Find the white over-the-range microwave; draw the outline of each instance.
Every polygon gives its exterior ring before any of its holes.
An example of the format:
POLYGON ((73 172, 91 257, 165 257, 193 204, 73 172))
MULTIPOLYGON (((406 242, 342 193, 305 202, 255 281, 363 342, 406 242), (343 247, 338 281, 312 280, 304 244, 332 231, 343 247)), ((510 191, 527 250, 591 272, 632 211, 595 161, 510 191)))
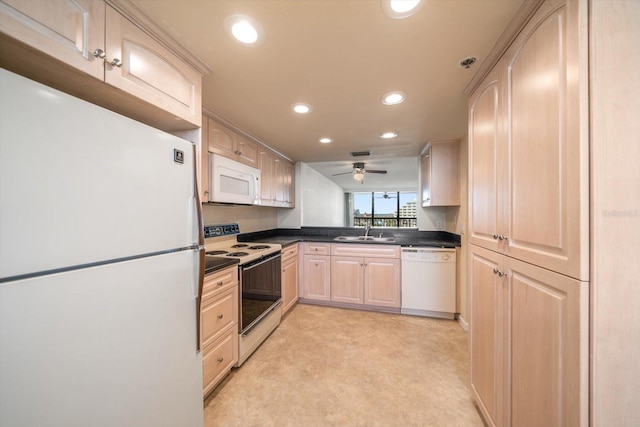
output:
POLYGON ((216 154, 209 153, 209 181, 210 201, 216 203, 223 203, 253 205, 260 203, 260 180, 261 170, 252 167, 216 154))

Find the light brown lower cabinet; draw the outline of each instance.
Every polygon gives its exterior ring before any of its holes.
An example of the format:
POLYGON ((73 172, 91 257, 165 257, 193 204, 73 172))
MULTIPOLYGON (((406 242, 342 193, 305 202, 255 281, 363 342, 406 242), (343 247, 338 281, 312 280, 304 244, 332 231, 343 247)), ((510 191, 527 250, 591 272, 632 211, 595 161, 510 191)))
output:
POLYGON ((297 302, 299 294, 298 289, 299 282, 298 277, 299 273, 298 250, 298 244, 296 243, 285 247, 282 251, 282 268, 281 281, 282 303, 282 314, 284 315, 297 302))
POLYGON ((222 380, 236 363, 238 359, 238 333, 237 329, 238 321, 238 282, 237 267, 233 266, 206 276, 204 283, 201 308, 200 325, 200 342, 202 351, 203 369, 203 396, 206 397, 222 380))
POLYGON ((375 310, 377 306, 386 311, 400 309, 400 246, 377 244, 351 244, 305 243, 303 273, 302 296, 305 300, 326 302, 330 305, 351 306, 364 306, 375 310))
POLYGON ((396 259, 376 258, 331 256, 331 301, 348 303, 394 307, 400 307, 400 261, 396 259))
POLYGON ((470 245, 469 283, 471 295, 470 350, 471 385, 474 396, 489 426, 554 426, 588 426, 588 284, 474 245, 470 245))

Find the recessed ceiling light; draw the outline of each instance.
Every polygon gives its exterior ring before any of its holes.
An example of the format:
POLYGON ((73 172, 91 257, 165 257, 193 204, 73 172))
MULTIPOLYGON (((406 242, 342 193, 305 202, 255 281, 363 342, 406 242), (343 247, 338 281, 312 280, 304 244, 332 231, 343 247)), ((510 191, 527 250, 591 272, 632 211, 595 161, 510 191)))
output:
POLYGON ((307 104, 301 103, 297 103, 292 106, 293 111, 299 114, 306 114, 311 112, 312 110, 311 106, 307 104))
POLYGON ((395 132, 387 132, 382 134, 381 133, 380 138, 386 139, 389 139, 397 137, 399 135, 395 132))
POLYGON ((382 103, 386 105, 393 105, 401 103, 406 99, 406 95, 404 92, 400 91, 393 91, 395 92, 391 92, 387 93, 383 96, 382 103))
POLYGON ((330 138, 324 137, 319 140, 320 143, 327 144, 332 142, 332 139, 330 138))
POLYGON ((384 13, 388 16, 395 19, 399 19, 406 18, 416 13, 426 0, 382 0, 381 2, 384 13))
POLYGON ((242 15, 233 15, 226 18, 224 23, 225 30, 237 41, 245 45, 257 45, 263 38, 263 32, 259 23, 251 17, 242 15))

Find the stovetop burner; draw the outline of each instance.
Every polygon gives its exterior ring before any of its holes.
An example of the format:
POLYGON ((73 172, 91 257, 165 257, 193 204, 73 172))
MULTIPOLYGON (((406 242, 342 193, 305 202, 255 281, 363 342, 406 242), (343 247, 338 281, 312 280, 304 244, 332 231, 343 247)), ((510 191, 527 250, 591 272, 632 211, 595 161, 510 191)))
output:
POLYGON ((207 251, 206 254, 209 255, 221 255, 229 253, 227 252, 229 251, 221 250, 214 250, 212 251, 207 251))
POLYGON ((244 248, 250 245, 246 244, 236 244, 230 247, 233 248, 244 248))
POLYGON ((268 249, 271 247, 268 245, 256 245, 248 247, 249 250, 259 250, 268 249))
POLYGON ((234 257, 240 257, 247 256, 250 254, 246 252, 231 252, 233 253, 229 253, 225 256, 234 257))

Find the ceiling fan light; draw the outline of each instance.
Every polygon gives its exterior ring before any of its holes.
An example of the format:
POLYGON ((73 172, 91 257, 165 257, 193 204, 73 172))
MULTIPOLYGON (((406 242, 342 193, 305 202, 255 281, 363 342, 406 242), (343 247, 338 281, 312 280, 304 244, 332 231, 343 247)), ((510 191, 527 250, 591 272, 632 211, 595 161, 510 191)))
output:
POLYGON ((364 173, 362 171, 358 170, 357 171, 353 173, 355 174, 353 176, 356 181, 363 181, 364 177, 364 173))

